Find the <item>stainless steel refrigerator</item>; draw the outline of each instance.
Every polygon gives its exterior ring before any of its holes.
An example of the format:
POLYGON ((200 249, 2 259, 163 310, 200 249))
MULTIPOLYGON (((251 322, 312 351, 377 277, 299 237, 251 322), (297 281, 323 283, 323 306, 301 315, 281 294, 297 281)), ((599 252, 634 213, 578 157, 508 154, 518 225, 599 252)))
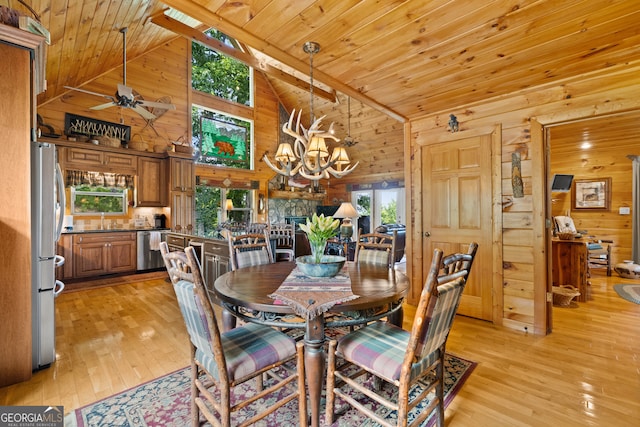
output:
POLYGON ((65 209, 65 199, 64 184, 60 168, 57 162, 55 145, 47 143, 31 142, 32 212, 32 361, 34 370, 45 368, 55 361, 55 298, 64 288, 64 284, 55 278, 55 268, 64 264, 64 258, 56 255, 56 245, 61 233, 65 209))

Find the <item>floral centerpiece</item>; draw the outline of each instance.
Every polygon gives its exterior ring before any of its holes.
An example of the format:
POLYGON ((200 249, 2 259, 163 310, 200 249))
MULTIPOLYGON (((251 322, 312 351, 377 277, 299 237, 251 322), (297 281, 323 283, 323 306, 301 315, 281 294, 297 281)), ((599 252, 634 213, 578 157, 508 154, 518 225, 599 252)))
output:
POLYGON ((311 248, 313 259, 315 263, 321 263, 322 259, 328 239, 335 236, 340 224, 339 220, 330 216, 326 217, 322 214, 319 216, 314 213, 310 222, 307 218, 306 224, 300 224, 300 229, 304 231, 307 235, 311 248))
POLYGON ((305 275, 312 277, 334 277, 340 270, 346 261, 345 257, 338 256, 324 255, 326 245, 329 238, 335 236, 340 224, 339 220, 332 218, 334 217, 314 214, 311 221, 307 220, 306 224, 300 224, 300 228, 306 233, 311 247, 312 255, 298 257, 296 260, 298 267, 305 275))

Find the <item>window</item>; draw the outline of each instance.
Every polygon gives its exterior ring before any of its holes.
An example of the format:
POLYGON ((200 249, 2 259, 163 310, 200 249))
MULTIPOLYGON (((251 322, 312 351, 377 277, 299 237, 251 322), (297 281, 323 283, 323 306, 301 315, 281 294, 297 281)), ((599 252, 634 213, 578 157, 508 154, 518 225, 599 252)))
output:
POLYGON ((66 170, 66 186, 70 192, 71 215, 94 215, 102 213, 109 215, 123 215, 127 214, 130 190, 134 188, 134 177, 129 175, 101 172, 66 170))
MULTIPOLYGON (((223 99, 250 106, 252 105, 252 69, 245 64, 196 42, 192 42, 192 85, 193 89, 214 95, 223 99)), ((235 49, 241 50, 239 44, 233 39, 214 29, 210 29, 204 33, 235 49)))
POLYGON ((198 233, 207 236, 215 236, 224 222, 228 222, 245 224, 251 222, 253 217, 253 202, 255 195, 255 190, 235 189, 226 189, 212 186, 205 184, 197 184, 196 189, 195 208, 196 218, 195 220, 198 233), (233 209, 226 211, 226 202, 227 198, 231 200, 233 204, 233 209))
POLYGON ((196 158, 196 163, 229 167, 241 169, 252 169, 252 122, 199 106, 193 105, 192 110, 192 125, 193 145, 197 148, 198 154, 196 158))
POLYGON ((390 223, 396 223, 405 224, 404 193, 404 188, 393 188, 391 189, 361 190, 352 192, 352 201, 360 216, 359 221, 359 228, 362 228, 365 233, 369 226, 372 232, 378 225, 390 223))

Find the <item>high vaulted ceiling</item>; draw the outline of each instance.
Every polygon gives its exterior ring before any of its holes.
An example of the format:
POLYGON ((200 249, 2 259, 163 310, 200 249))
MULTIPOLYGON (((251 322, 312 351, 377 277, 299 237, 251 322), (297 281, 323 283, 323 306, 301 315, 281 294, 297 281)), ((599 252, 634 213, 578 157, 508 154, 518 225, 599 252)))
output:
MULTIPOLYGON (((48 51, 47 70, 48 90, 38 98, 41 103, 65 93, 64 85, 77 87, 122 64, 121 27, 128 27, 128 59, 133 59, 178 36, 149 21, 151 17, 170 7, 216 28, 308 77, 309 59, 302 47, 306 41, 316 41, 322 50, 314 56, 314 78, 340 94, 337 104, 321 99, 315 100, 321 112, 332 110, 343 122, 346 115, 346 96, 352 96, 352 114, 357 122, 361 110, 372 108, 401 122, 434 113, 441 113, 540 85, 555 84, 607 68, 618 67, 640 60, 640 8, 637 1, 565 0, 394 0, 240 0, 127 0, 27 0, 51 34, 52 42, 48 51)), ((309 105, 309 91, 270 76, 273 86, 286 108, 309 105)), ((17 0, 0 0, 0 4, 24 10, 17 0)))

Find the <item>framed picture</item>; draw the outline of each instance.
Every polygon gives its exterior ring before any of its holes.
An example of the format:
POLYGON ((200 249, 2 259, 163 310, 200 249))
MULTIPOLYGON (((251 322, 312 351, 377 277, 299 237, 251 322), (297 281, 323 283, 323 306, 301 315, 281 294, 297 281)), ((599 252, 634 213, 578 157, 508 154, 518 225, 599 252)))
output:
POLYGON ((572 196, 572 202, 574 209, 591 209, 610 210, 611 187, 611 178, 606 178, 584 179, 575 179, 572 196))
POLYGON ((206 158, 216 158, 242 162, 246 161, 248 152, 247 147, 247 131, 244 127, 214 119, 201 116, 200 121, 202 139, 201 144, 201 155, 206 158))

